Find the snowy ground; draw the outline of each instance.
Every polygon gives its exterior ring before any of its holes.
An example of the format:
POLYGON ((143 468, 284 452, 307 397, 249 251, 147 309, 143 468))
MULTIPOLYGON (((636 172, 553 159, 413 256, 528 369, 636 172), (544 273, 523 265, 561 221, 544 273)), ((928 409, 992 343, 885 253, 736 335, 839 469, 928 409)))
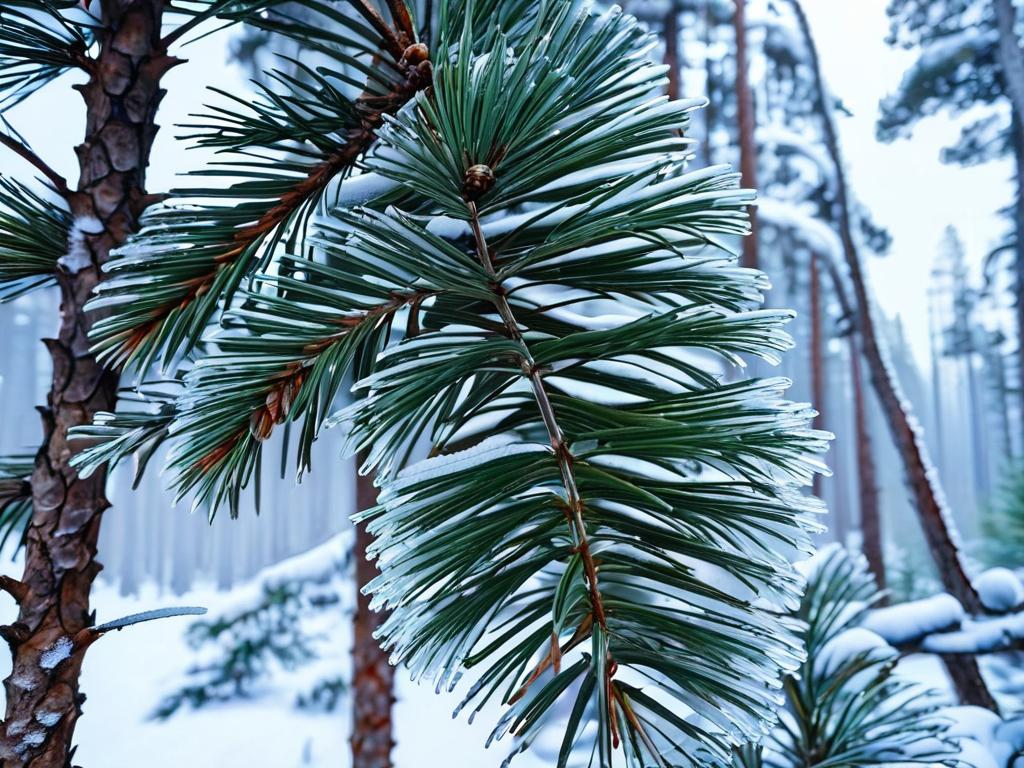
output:
MULTIPOLYGON (((83 687, 88 697, 77 732, 76 764, 109 768, 180 768, 183 764, 195 768, 299 768, 303 766, 348 766, 348 711, 343 707, 332 713, 312 713, 295 708, 295 697, 326 671, 342 671, 350 644, 347 615, 341 608, 312 628, 330 638, 323 660, 294 673, 277 675, 245 701, 210 706, 197 711, 186 708, 164 722, 149 717, 164 696, 183 685, 186 669, 198 659, 183 637, 191 617, 160 620, 106 635, 89 650, 85 665, 83 687)), ((482 712, 475 725, 451 718, 457 695, 436 695, 429 686, 416 686, 400 674, 396 718, 396 768, 421 768, 438 764, 442 752, 445 768, 498 768, 506 754, 503 743, 487 751, 483 746, 497 713, 482 712)), ((98 623, 157 607, 200 605, 214 613, 247 602, 247 591, 259 594, 254 585, 227 593, 204 587, 178 599, 151 586, 138 597, 124 598, 112 584, 99 584, 93 598, 98 623)), ((992 759, 1004 750, 990 740, 997 723, 990 713, 969 708, 950 710, 959 724, 955 732, 978 739, 977 743, 963 742, 965 761, 973 768, 1004 768, 1006 758, 992 759)), ((900 663, 902 673, 935 688, 947 688, 944 672, 935 657, 917 655, 900 663)), ((546 763, 529 752, 516 758, 515 768, 540 768, 546 763)), ((7 676, 8 655, 0 653, 0 675, 7 676)))
MULTIPOLYGON (((82 686, 88 697, 76 734, 79 747, 74 763, 105 768, 180 768, 183 764, 195 768, 289 768, 305 766, 348 766, 348 712, 342 708, 329 714, 310 714, 294 708, 295 687, 269 685, 252 700, 179 713, 164 722, 148 719, 163 695, 184 681, 182 673, 195 658, 182 636, 191 619, 184 617, 143 624, 104 637, 87 652, 82 686)), ((436 696, 431 688, 400 680, 396 716, 398 768, 423 768, 437 763, 430 757, 443 749, 445 768, 496 768, 505 755, 501 744, 487 751, 482 747, 493 719, 481 717, 473 727, 451 718, 456 696, 436 696)), ((99 586, 93 600, 99 622, 148 609, 173 605, 202 605, 214 612, 230 600, 232 595, 201 588, 179 599, 147 588, 139 598, 123 598, 112 585, 99 586)), ((516 759, 517 768, 537 768, 544 764, 527 754, 516 759)), ((8 654, 1 654, 0 676, 9 673, 8 654)), ((312 669, 292 679, 294 685, 308 680, 312 669)), ((348 650, 349 638, 338 638, 342 653, 348 650)))

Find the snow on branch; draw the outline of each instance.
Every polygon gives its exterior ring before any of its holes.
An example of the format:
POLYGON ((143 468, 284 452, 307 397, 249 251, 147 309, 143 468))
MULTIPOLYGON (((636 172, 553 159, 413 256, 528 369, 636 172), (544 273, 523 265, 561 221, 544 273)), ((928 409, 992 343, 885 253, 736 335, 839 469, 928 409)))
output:
POLYGON ((152 610, 129 615, 89 628, 89 631, 95 634, 100 634, 115 630, 120 630, 128 626, 149 621, 179 616, 194 615, 203 615, 207 613, 207 609, 203 607, 182 606, 184 607, 170 607, 152 610))
POLYGON ((995 568, 982 574, 975 582, 983 606, 991 614, 983 616, 970 616, 953 596, 945 593, 919 600, 877 609, 870 612, 863 623, 864 627, 874 632, 904 653, 967 654, 984 654, 1024 649, 1024 587, 1016 575, 1004 568, 995 568))

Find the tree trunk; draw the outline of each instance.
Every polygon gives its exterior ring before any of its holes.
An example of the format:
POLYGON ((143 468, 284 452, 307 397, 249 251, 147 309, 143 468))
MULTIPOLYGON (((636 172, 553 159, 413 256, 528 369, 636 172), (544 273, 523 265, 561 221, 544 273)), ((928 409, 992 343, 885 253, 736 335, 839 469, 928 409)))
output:
POLYGON ((860 351, 851 335, 850 340, 850 372, 854 397, 855 438, 857 443, 858 486, 862 550, 879 589, 884 591, 887 582, 884 557, 883 534, 877 483, 877 477, 872 440, 868 423, 867 404, 864 390, 860 351))
POLYGON ((1001 351, 996 344, 991 343, 985 353, 988 358, 988 363, 995 381, 996 415, 999 425, 999 441, 1002 454, 995 470, 1001 474, 1012 460, 1014 455, 1014 448, 1009 413, 1010 406, 1007 395, 1006 367, 1004 358, 1001 351))
POLYGON ((1011 104, 1012 120, 1012 136, 1017 182, 1017 192, 1014 208, 1016 292, 1017 296, 1016 315, 1018 350, 1018 401, 1022 422, 1024 422, 1024 125, 1024 62, 1016 29, 1016 8, 1011 0, 993 0, 993 8, 996 16, 998 36, 998 59, 1002 73, 1004 88, 1011 104))
MULTIPOLYGON (((737 114, 740 143, 740 165, 742 185, 752 189, 757 189, 757 151, 755 139, 755 115, 753 95, 749 83, 749 67, 747 51, 747 35, 745 15, 746 0, 735 0, 735 11, 733 17, 736 42, 736 86, 737 114)), ((758 243, 758 233, 756 209, 751 206, 750 213, 751 235, 743 239, 742 265, 746 267, 759 268, 758 243)))
POLYGON ((816 50, 806 19, 798 0, 791 0, 807 44, 815 79, 817 108, 821 116, 827 149, 834 167, 840 236, 852 284, 864 356, 869 366, 872 381, 896 445, 903 459, 907 484, 911 490, 924 532, 944 587, 959 600, 968 611, 979 614, 981 607, 978 596, 964 570, 951 527, 953 522, 947 518, 928 463, 924 446, 910 420, 875 327, 871 305, 854 237, 844 169, 841 159, 836 132, 827 103, 816 50))
POLYGON ((79 675, 93 622, 89 604, 91 584, 101 567, 95 558, 102 513, 110 506, 105 496, 106 473, 101 471, 81 480, 68 464, 73 452, 66 438, 70 427, 91 423, 97 411, 114 409, 119 376, 102 366, 89 352, 87 335, 92 321, 83 311, 112 249, 137 229, 138 219, 148 200, 144 191, 145 170, 156 129, 154 117, 163 93, 158 84, 162 75, 177 62, 160 49, 159 36, 164 0, 106 0, 102 5, 104 28, 100 33, 100 50, 87 83, 79 88, 87 108, 85 141, 76 149, 80 165, 79 185, 67 198, 75 223, 67 256, 58 267, 61 296, 61 322, 57 338, 44 340, 53 362, 52 388, 41 411, 45 439, 38 453, 32 478, 33 510, 27 532, 23 580, 4 584, 19 602, 19 620, 1 631, 12 648, 13 672, 4 682, 7 694, 6 716, 0 731, 0 762, 4 767, 65 768, 71 764, 73 731, 85 697, 79 691, 79 675))
POLYGON ((941 338, 941 318, 936 318, 938 311, 933 301, 929 298, 929 341, 931 365, 931 384, 933 397, 934 443, 938 459, 938 466, 941 471, 948 470, 945 452, 945 439, 941 373, 940 366, 940 359, 941 351, 939 345, 941 338))
POLYGON ((962 704, 967 704, 981 707, 998 713, 997 705, 982 677, 976 656, 963 654, 945 654, 940 656, 955 691, 962 704))
MULTIPOLYGON (((352 689, 353 702, 352 747, 352 768, 390 768, 393 744, 392 723, 392 706, 394 702, 394 669, 373 635, 385 618, 384 614, 372 612, 369 608, 369 596, 362 594, 362 588, 379 573, 376 564, 366 558, 367 549, 374 539, 362 524, 356 527, 355 554, 355 576, 357 592, 357 603, 354 622, 352 689)), ((376 503, 377 493, 372 476, 356 475, 356 503, 360 511, 370 508, 376 503)), ((360 456, 356 461, 360 466, 365 458, 360 456)))
POLYGON ((667 94, 670 99, 676 100, 680 98, 681 93, 680 80, 679 39, 679 8, 673 1, 666 14, 663 31, 665 48, 664 63, 668 68, 668 79, 667 94))
MULTIPOLYGON (((825 428, 825 380, 824 345, 822 327, 821 288, 818 263, 818 256, 812 253, 810 257, 809 282, 809 309, 811 332, 810 346, 811 368, 812 403, 817 412, 813 422, 813 427, 820 430, 825 428)), ((819 498, 822 494, 822 475, 816 474, 813 481, 813 494, 819 498)))
MULTIPOLYGON (((924 444, 910 420, 875 327, 867 288, 853 234, 846 179, 836 132, 828 106, 816 48, 807 19, 798 0, 790 0, 806 43, 815 82, 815 102, 821 118, 826 146, 834 167, 836 204, 838 208, 840 236, 852 284, 864 357, 870 368, 872 382, 897 447, 903 459, 905 478, 913 496, 920 523, 940 578, 946 590, 959 600, 967 611, 974 614, 982 613, 981 602, 963 566, 953 531, 953 522, 946 512, 925 452, 924 444)), ((994 704, 976 664, 958 662, 957 669, 950 672, 962 703, 994 709, 994 704)))

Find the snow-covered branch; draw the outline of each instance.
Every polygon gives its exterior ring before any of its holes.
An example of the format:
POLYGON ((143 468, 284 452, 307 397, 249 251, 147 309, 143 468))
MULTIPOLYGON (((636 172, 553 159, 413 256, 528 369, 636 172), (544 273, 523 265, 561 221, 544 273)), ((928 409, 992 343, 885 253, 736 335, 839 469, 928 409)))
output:
POLYGON ((946 593, 871 611, 863 625, 877 634, 905 654, 919 652, 946 655, 998 653, 1013 650, 1024 650, 1024 587, 1015 574, 1004 568, 993 568, 974 581, 987 615, 970 616, 955 598, 946 593))

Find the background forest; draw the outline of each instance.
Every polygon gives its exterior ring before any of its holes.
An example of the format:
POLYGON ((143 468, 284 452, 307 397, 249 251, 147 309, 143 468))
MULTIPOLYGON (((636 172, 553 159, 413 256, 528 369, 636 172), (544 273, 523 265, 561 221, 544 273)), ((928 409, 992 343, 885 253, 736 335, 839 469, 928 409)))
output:
MULTIPOLYGON (((666 67, 664 89, 671 98, 708 100, 688 118, 692 168, 730 164, 758 194, 749 238, 724 231, 741 264, 768 273, 767 309, 793 309, 794 348, 777 363, 757 359, 744 371, 720 369, 727 383, 753 376, 784 376, 793 382, 787 398, 814 405, 813 427, 835 435, 824 459, 831 472, 806 476, 829 510, 813 539, 820 553, 800 566, 811 587, 791 610, 810 627, 804 640, 812 658, 788 676, 784 695, 792 712, 814 711, 815 725, 785 716, 764 756, 737 751, 736 765, 955 765, 1012 768, 1024 748, 1024 612, 1024 299, 1024 23, 1011 0, 629 0, 623 4, 655 37, 651 55, 666 67), (849 692, 829 690, 830 676, 858 689, 877 709, 851 716, 849 692)), ((82 667, 84 714, 74 733, 76 764, 106 766, 374 766, 400 766, 496 767, 507 750, 483 747, 500 707, 492 701, 472 726, 450 716, 456 701, 389 669, 368 633, 375 628, 356 589, 375 575, 362 556, 368 543, 348 519, 371 504, 375 491, 344 454, 346 428, 325 429, 314 444, 297 421, 280 430, 269 399, 244 414, 262 438, 263 467, 236 497, 195 480, 169 489, 176 448, 148 438, 95 455, 87 469, 115 456, 97 555, 103 566, 90 601, 99 623, 160 607, 204 606, 210 613, 139 624, 96 641, 82 667), (293 481, 296 449, 317 468, 293 481), (235 513, 207 517, 220 500, 235 513)), ((246 19, 194 17, 175 54, 189 61, 167 70, 146 189, 196 187, 191 171, 209 175, 190 205, 231 198, 236 166, 218 165, 243 133, 255 153, 268 147, 289 174, 323 148, 296 148, 260 134, 282 107, 273 95, 282 88, 313 94, 304 109, 324 98, 317 67, 334 67, 336 41, 313 35, 352 11, 348 0, 276 3, 246 19)), ((22 537, 31 504, 25 488, 41 433, 37 410, 51 386, 51 352, 39 342, 56 334, 60 289, 31 271, 0 273, 0 442, 5 578, 20 579, 25 559, 22 537)), ((88 126, 73 88, 87 81, 83 72, 59 72, 44 89, 13 90, 19 53, 18 4, 0 4, 0 200, 0 257, 17 253, 19 206, 47 196, 29 180, 71 177, 81 158, 73 150, 88 126)), ((127 412, 165 419, 176 391, 173 370, 163 378, 122 379, 127 412)), ((152 346, 124 352, 114 331, 101 341, 118 356, 167 361, 189 335, 172 322, 152 346)), ((539 733, 516 765, 556 765, 562 733, 556 728, 539 733)), ((120 407, 82 434, 94 439, 131 433, 120 407)), ((269 255, 306 225, 290 218, 255 246, 269 255)), ((323 207, 376 192, 324 184, 323 207)), ((108 306, 131 304, 135 296, 116 288, 108 306)), ((197 417, 195 433, 224 427, 197 417)), ((163 279, 189 284, 168 267, 163 279)), ((580 720, 566 705, 558 717, 580 720)), ((390 2, 389 23, 402 24, 390 2)), ((73 228, 71 238, 98 234, 73 228)))

